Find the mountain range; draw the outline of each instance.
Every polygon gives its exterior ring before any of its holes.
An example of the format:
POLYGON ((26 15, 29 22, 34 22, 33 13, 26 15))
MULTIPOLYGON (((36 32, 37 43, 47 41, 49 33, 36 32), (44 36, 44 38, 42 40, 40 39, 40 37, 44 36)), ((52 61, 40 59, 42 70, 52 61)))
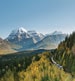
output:
POLYGON ((54 34, 56 35, 53 34, 51 35, 46 36, 44 39, 43 39, 37 43, 35 44, 34 48, 39 49, 37 48, 42 49, 53 49, 57 48, 58 44, 62 41, 64 40, 66 35, 64 34, 54 34))
MULTIPOLYGON (((14 30, 12 30, 12 31, 9 35, 5 40, 2 40, 7 42, 9 42, 5 44, 9 45, 9 48, 13 49, 11 50, 22 51, 26 50, 41 49, 55 49, 58 45, 59 43, 65 39, 66 35, 66 34, 61 33, 63 32, 58 31, 54 31, 54 32, 50 34, 44 35, 41 33, 37 32, 33 30, 30 30, 28 31, 22 27, 14 30)), ((5 46, 7 45, 2 45, 5 46)))

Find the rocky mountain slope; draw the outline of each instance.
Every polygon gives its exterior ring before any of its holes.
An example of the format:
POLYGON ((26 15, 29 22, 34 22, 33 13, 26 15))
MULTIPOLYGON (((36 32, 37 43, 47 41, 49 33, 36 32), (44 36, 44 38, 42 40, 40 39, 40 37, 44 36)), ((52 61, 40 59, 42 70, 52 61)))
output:
POLYGON ((13 45, 12 47, 12 43, 11 45, 10 43, 6 41, 1 38, 0 39, 0 55, 3 54, 11 53, 16 52, 16 51, 12 49, 13 45))
POLYGON ((39 49, 37 48, 42 49, 53 49, 57 48, 58 44, 65 39, 66 35, 64 34, 55 34, 57 35, 51 34, 53 35, 49 35, 44 38, 44 39, 37 43, 36 43, 34 48, 39 49))

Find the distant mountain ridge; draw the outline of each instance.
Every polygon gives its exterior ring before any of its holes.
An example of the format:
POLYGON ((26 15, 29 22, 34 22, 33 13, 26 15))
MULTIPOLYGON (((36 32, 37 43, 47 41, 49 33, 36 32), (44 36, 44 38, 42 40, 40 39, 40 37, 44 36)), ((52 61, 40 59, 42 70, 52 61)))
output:
POLYGON ((64 34, 60 31, 54 31, 54 32, 50 34, 53 35, 64 34))
POLYGON ((37 42, 43 39, 44 37, 44 35, 38 32, 34 31, 28 31, 22 27, 17 29, 16 29, 12 31, 6 39, 9 41, 10 39, 10 41, 13 40, 14 42, 15 38, 18 42, 19 41, 29 38, 34 38, 36 41, 37 42))
POLYGON ((16 47, 15 50, 16 48, 18 52, 19 51, 27 50, 38 49, 55 49, 58 45, 59 43, 65 39, 66 35, 66 34, 61 33, 63 32, 56 31, 51 34, 45 35, 44 35, 41 33, 37 32, 33 30, 30 30, 28 31, 22 27, 17 29, 16 29, 12 31, 6 39, 8 41, 12 43, 20 46, 22 48, 17 49, 16 47))
POLYGON ((36 43, 34 48, 39 49, 37 48, 42 49, 53 49, 57 48, 58 44, 65 39, 66 35, 64 34, 59 34, 55 35, 49 35, 44 38, 44 39, 37 43, 36 43))

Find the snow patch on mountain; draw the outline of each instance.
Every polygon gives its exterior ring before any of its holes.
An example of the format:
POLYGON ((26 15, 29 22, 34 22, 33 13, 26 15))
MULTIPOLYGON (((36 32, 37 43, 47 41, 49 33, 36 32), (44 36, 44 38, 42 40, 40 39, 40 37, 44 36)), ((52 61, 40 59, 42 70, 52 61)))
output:
POLYGON ((44 36, 44 35, 38 32, 34 31, 28 31, 28 34, 32 37, 39 36, 40 37, 44 36))
POLYGON ((38 41, 42 40, 44 37, 44 35, 40 33, 33 30, 34 31, 28 31, 28 34, 32 37, 36 39, 38 41))
POLYGON ((22 27, 17 29, 16 29, 11 32, 12 35, 17 34, 27 33, 27 30, 22 27))

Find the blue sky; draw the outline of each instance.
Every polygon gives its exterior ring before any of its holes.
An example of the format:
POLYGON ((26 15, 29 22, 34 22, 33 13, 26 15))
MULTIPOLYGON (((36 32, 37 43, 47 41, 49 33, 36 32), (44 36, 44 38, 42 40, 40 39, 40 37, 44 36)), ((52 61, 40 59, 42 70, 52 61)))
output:
POLYGON ((19 27, 23 27, 28 30, 35 30, 45 34, 46 33, 50 33, 56 30, 61 31, 67 33, 69 33, 75 30, 75 0, 0 0, 0 37, 4 38, 7 37, 12 30, 17 28, 19 27))

